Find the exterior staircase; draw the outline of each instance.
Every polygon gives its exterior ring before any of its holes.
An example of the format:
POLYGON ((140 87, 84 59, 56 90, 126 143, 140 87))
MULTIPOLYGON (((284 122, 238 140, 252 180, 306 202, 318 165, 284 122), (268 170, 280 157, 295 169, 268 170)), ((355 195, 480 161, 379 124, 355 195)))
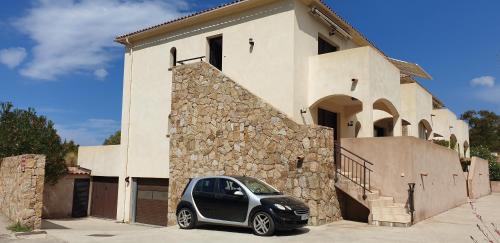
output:
POLYGON ((368 223, 374 225, 380 226, 403 227, 409 227, 412 223, 411 215, 405 204, 401 203, 395 203, 393 197, 382 196, 379 190, 372 187, 370 182, 372 170, 369 167, 372 163, 345 149, 338 146, 336 148, 336 181, 335 186, 357 201, 369 209, 370 213, 368 217, 368 223))

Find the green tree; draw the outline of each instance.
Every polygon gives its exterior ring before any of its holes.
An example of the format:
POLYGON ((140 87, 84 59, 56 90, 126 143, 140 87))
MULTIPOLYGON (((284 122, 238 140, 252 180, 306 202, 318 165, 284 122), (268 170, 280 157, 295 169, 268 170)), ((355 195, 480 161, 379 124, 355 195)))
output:
POLYGON ((121 131, 118 131, 111 135, 104 141, 103 145, 119 145, 121 141, 121 131))
POLYGON ((66 173, 66 167, 63 161, 64 150, 60 139, 54 127, 54 123, 43 116, 38 115, 34 109, 30 108, 26 110, 20 109, 14 109, 12 103, 0 103, 0 158, 25 154, 44 154, 46 157, 46 172, 45 170, 46 180, 50 183, 55 183, 59 177, 66 173))
POLYGON ((490 178, 490 180, 496 180, 496 181, 500 180, 500 165, 497 161, 497 158, 491 151, 488 147, 481 145, 477 146, 471 147, 470 152, 471 156, 475 156, 486 160, 489 162, 490 178))
POLYGON ((62 145, 63 147, 63 155, 64 155, 63 159, 67 167, 68 166, 77 166, 78 150, 79 145, 75 143, 73 142, 75 141, 69 141, 69 142, 65 140, 62 145))
POLYGON ((492 112, 484 110, 477 111, 470 110, 461 115, 461 119, 467 122, 470 128, 469 132, 470 140, 471 147, 481 145, 487 147, 491 151, 500 152, 500 116, 492 112))

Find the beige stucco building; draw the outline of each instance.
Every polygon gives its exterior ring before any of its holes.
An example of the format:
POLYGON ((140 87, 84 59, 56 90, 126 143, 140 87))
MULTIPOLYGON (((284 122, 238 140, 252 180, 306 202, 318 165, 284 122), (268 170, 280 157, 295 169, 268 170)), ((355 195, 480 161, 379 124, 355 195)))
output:
POLYGON ((134 222, 138 216, 138 200, 147 193, 141 193, 141 182, 150 179, 150 183, 168 188, 171 172, 169 162, 172 156, 170 136, 172 127, 168 126, 172 109, 172 82, 175 66, 202 61, 210 63, 226 76, 288 117, 297 124, 314 126, 321 125, 333 128, 335 141, 350 138, 390 137, 410 136, 426 140, 456 138, 457 144, 454 149, 463 157, 468 157, 468 126, 460 120, 416 79, 432 79, 419 65, 388 57, 360 33, 319 0, 244 0, 225 5, 119 37, 115 40, 125 46, 121 145, 112 148, 100 147, 81 147, 79 153, 79 165, 92 170, 92 176, 117 178, 118 190, 116 219, 127 222, 134 222))

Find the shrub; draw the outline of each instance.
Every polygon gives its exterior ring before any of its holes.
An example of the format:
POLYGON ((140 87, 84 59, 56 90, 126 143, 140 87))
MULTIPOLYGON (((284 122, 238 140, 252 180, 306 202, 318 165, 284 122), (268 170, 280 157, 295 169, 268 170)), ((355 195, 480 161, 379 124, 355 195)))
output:
POLYGON ((33 230, 29 227, 23 225, 19 222, 16 223, 11 225, 6 228, 9 230, 15 232, 29 232, 33 230))
POLYGON ((450 142, 446 140, 433 140, 434 143, 445 147, 449 148, 450 142))
POLYGON ((481 145, 479 146, 471 147, 470 152, 471 156, 475 156, 486 160, 489 162, 490 178, 490 180, 496 181, 500 181, 500 165, 497 161, 497 157, 494 155, 492 153, 486 146, 481 145))

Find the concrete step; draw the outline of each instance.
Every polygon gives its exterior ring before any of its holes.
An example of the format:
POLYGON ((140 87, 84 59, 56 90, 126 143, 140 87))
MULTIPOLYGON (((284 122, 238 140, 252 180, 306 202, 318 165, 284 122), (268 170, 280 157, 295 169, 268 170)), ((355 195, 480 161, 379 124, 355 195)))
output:
POLYGON ((411 221, 411 216, 408 214, 372 214, 372 221, 390 222, 397 223, 410 223, 411 221))
POLYGON ((380 207, 391 206, 394 204, 394 199, 391 197, 382 197, 382 196, 376 199, 370 200, 369 199, 368 204, 370 208, 376 207, 380 207))
POLYGON ((408 213, 406 208, 398 206, 394 206, 387 206, 383 207, 375 206, 377 207, 372 207, 370 211, 373 214, 378 214, 376 215, 383 214, 406 214, 408 213))
POLYGON ((411 222, 405 223, 394 222, 378 221, 372 221, 371 224, 373 225, 380 226, 397 227, 409 227, 411 226, 411 222))

